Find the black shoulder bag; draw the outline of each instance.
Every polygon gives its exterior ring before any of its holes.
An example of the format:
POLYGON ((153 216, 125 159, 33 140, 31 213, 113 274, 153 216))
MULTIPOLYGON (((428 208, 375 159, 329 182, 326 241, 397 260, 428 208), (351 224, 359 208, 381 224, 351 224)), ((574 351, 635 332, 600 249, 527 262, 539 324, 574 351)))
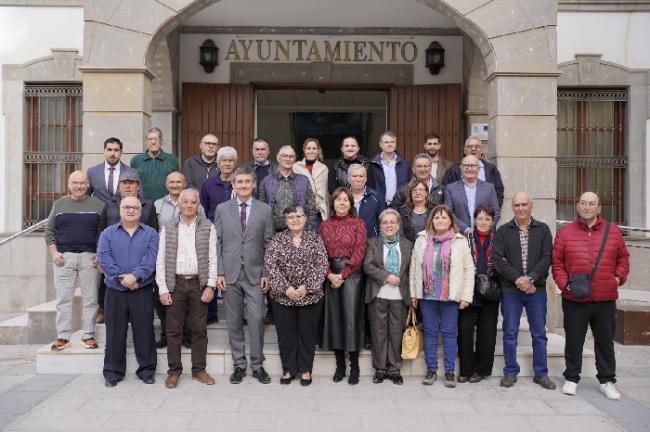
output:
MULTIPOLYGON (((502 293, 500 285, 497 277, 491 277, 486 274, 481 274, 477 272, 475 274, 475 282, 474 293, 480 300, 497 301, 501 300, 502 293)), ((474 259, 473 246, 474 248, 474 237, 472 232, 469 239, 470 243, 470 250, 472 254, 472 258, 474 259)))
POLYGON ((568 290, 571 292, 574 299, 582 299, 590 297, 592 292, 591 281, 594 277, 595 273, 603 254, 608 237, 610 226, 610 222, 607 222, 603 239, 596 261, 590 274, 584 273, 579 273, 569 276, 568 281, 568 290))

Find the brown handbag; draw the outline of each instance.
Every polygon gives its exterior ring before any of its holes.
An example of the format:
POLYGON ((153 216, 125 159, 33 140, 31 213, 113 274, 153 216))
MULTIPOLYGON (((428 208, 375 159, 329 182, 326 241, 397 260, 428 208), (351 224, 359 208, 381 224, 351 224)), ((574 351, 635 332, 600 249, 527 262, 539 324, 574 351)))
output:
POLYGON ((423 338, 422 333, 418 325, 416 315, 415 309, 411 306, 407 315, 406 326, 402 340, 402 348, 401 357, 406 360, 411 360, 416 359, 419 353, 423 351, 423 338))

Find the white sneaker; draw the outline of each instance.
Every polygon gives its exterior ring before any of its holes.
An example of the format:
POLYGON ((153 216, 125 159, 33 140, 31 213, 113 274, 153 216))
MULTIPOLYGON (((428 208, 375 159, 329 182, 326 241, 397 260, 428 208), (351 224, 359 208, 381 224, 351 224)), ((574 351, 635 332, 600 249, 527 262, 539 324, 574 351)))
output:
POLYGON ((567 395, 575 396, 577 391, 577 385, 579 384, 569 381, 565 381, 564 386, 563 384, 562 392, 567 395))
POLYGON ((612 382, 606 382, 608 383, 600 384, 600 390, 608 399, 613 400, 620 400, 621 396, 621 395, 617 390, 612 382))

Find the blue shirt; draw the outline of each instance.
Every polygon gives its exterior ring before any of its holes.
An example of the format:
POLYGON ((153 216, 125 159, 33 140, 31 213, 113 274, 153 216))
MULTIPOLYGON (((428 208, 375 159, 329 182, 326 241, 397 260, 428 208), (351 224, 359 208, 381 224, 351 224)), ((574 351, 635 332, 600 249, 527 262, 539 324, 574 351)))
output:
POLYGON ((159 242, 158 232, 141 222, 132 236, 123 228, 120 222, 106 228, 100 235, 97 250, 97 259, 104 272, 104 280, 107 287, 121 291, 127 291, 127 288, 123 287, 118 277, 121 274, 134 274, 140 287, 153 283, 159 242))
POLYGON ((468 204, 468 208, 470 219, 470 225, 473 229, 474 220, 473 215, 476 205, 476 198, 477 184, 475 184, 473 188, 469 186, 463 181, 464 188, 467 199, 468 204))
POLYGON ((395 155, 392 161, 389 162, 384 159, 382 154, 380 158, 383 171, 385 179, 385 201, 390 204, 396 192, 397 188, 397 177, 396 168, 397 156, 395 155))

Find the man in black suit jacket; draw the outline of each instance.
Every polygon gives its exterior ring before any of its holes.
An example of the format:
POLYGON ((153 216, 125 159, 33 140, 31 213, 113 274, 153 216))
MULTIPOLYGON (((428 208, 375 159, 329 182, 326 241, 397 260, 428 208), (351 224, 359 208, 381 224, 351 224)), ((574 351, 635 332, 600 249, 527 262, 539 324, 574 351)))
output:
MULTIPOLYGON (((465 157, 471 155, 479 159, 480 171, 479 169, 478 179, 492 184, 496 192, 499 206, 499 210, 502 207, 504 198, 504 187, 500 173, 496 166, 488 162, 484 158, 484 148, 481 139, 476 136, 471 136, 465 141, 464 150, 465 157)), ((448 169, 444 184, 449 184, 462 179, 460 164, 455 164, 448 169)))
MULTIPOLYGON (((135 173, 136 178, 139 178, 137 171, 120 161, 124 144, 117 138, 111 137, 104 140, 104 150, 105 162, 91 167, 87 170, 87 175, 89 183, 89 187, 87 191, 87 195, 96 197, 105 203, 109 202, 115 199, 119 200, 120 196, 119 191, 119 178, 122 173, 129 172, 135 173)), ((139 196, 142 200, 141 192, 139 196)))

